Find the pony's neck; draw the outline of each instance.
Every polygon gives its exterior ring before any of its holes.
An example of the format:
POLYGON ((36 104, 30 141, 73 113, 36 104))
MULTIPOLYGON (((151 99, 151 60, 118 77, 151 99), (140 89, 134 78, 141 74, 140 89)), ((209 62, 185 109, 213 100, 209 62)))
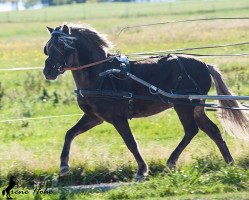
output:
MULTIPOLYGON (((99 73, 102 72, 104 65, 102 64, 94 66, 85 69, 73 71, 72 72, 73 77, 76 84, 77 89, 93 89, 97 87, 99 77, 99 73)), ((80 66, 106 59, 107 58, 107 54, 104 50, 100 51, 97 52, 99 53, 88 51, 90 50, 83 49, 79 49, 78 53, 78 57, 80 65, 80 66)))

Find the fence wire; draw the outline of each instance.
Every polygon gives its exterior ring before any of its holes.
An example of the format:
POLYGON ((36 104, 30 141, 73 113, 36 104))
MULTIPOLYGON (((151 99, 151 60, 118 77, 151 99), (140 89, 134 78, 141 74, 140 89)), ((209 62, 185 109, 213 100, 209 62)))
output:
POLYGON ((30 118, 26 117, 24 118, 10 119, 0 120, 1 123, 8 123, 22 121, 37 120, 51 119, 56 118, 72 117, 75 116, 81 116, 84 114, 65 114, 67 115, 62 115, 48 116, 36 117, 30 118))

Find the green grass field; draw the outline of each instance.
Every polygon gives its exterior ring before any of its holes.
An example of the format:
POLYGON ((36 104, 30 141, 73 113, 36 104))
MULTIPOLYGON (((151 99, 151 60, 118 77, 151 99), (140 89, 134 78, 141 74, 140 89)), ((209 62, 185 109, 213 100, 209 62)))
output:
MULTIPOLYGON (((43 54, 43 45, 50 38, 45 27, 50 26, 54 27, 64 22, 85 24, 89 24, 101 32, 107 34, 109 39, 116 45, 112 51, 120 49, 123 54, 138 52, 241 42, 248 41, 249 20, 222 20, 203 22, 182 23, 127 30, 117 37, 117 33, 123 26, 183 19, 190 19, 216 17, 240 17, 248 15, 249 5, 248 0, 195 1, 180 1, 168 3, 152 3, 148 4, 126 3, 113 3, 73 5, 47 8, 33 11, 5 12, 0 13, 0 68, 31 67, 42 67, 46 58, 43 54)), ((77 194, 66 194, 62 191, 49 197, 44 195, 36 198, 49 199, 143 199, 147 198, 156 199, 192 199, 196 198, 205 199, 248 199, 249 185, 249 161, 248 142, 230 137, 227 133, 222 133, 236 161, 236 165, 232 167, 225 164, 216 146, 204 133, 200 132, 193 140, 181 156, 178 163, 178 170, 168 175, 162 173, 167 159, 183 136, 183 129, 174 111, 169 110, 158 115, 142 119, 131 120, 132 130, 140 146, 141 151, 145 159, 150 164, 150 175, 147 181, 104 193, 100 192, 89 192, 77 194)), ((136 170, 136 163, 120 137, 111 125, 105 123, 77 137, 72 144, 70 163, 73 172, 70 176, 58 179, 59 167, 59 160, 65 133, 80 118, 77 116, 49 119, 12 122, 0 122, 0 188, 5 187, 9 176, 15 174, 19 179, 23 187, 29 187, 33 180, 42 181, 49 180, 53 186, 64 185, 89 184, 105 182, 132 181, 136 170)), ((0 71, 0 120, 30 117, 50 116, 82 113, 77 105, 73 91, 75 86, 70 71, 56 81, 45 81, 41 71, 0 71)), ((205 62, 217 64, 233 92, 240 95, 249 95, 249 58, 245 57, 219 58, 202 58, 205 62)), ((197 53, 230 53, 249 52, 249 46, 197 51, 197 53)), ((207 114, 218 124, 214 111, 207 114)), ((32 195, 17 198, 35 198, 32 195)))

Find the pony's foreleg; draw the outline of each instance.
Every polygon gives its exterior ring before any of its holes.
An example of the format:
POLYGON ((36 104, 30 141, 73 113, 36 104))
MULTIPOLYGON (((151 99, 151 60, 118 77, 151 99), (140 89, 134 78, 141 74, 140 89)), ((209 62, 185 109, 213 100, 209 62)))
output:
POLYGON ((119 118, 117 117, 112 123, 123 139, 128 148, 134 156, 138 164, 138 170, 135 177, 137 180, 141 180, 144 176, 147 176, 148 172, 148 167, 146 163, 142 157, 139 151, 139 149, 136 141, 132 133, 127 119, 125 118, 119 118))
POLYGON ((89 130, 97 125, 101 124, 103 121, 95 116, 86 115, 86 114, 82 116, 82 118, 69 130, 68 130, 65 136, 65 139, 63 149, 61 154, 61 158, 60 171, 61 176, 67 174, 65 173, 69 172, 69 167, 68 163, 69 159, 69 153, 72 140, 78 135, 89 130))
POLYGON ((193 138, 198 132, 198 127, 194 119, 194 115, 193 112, 194 108, 193 107, 175 106, 175 109, 182 124, 184 129, 185 134, 182 140, 170 156, 167 162, 167 167, 170 167, 168 168, 172 169, 174 168, 179 157, 182 152, 190 142, 193 138))
POLYGON ((226 144, 222 137, 220 132, 218 128, 207 116, 204 111, 204 108, 198 107, 196 107, 195 111, 194 116, 199 128, 203 131, 215 142, 219 149, 224 159, 228 164, 232 164, 234 162, 232 157, 226 144))

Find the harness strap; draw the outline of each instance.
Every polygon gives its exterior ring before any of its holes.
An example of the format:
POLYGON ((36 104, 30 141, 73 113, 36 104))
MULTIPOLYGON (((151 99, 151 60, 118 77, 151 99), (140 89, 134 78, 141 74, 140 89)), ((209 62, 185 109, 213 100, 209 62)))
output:
POLYGON ((117 92, 116 83, 115 85, 114 79, 114 75, 113 74, 109 74, 109 77, 111 81, 112 87, 115 92, 117 92))
POLYGON ((249 110, 249 108, 243 107, 242 108, 238 107, 232 107, 220 106, 216 104, 210 103, 211 104, 203 103, 199 103, 193 102, 189 100, 183 99, 174 99, 163 96, 159 94, 155 96, 134 95, 133 93, 124 91, 113 92, 112 90, 90 90, 80 89, 78 90, 74 90, 75 94, 79 97, 86 98, 91 97, 103 99, 104 98, 117 98, 119 99, 128 101, 132 99, 133 100, 137 100, 150 101, 166 103, 172 104, 181 105, 196 107, 197 106, 212 108, 216 108, 232 110, 249 110))
POLYGON ((210 103, 199 103, 184 99, 174 99, 157 94, 156 96, 133 95, 133 93, 124 91, 113 92, 112 90, 87 90, 82 89, 78 90, 74 90, 74 93, 79 97, 86 98, 90 97, 103 99, 104 98, 117 98, 119 99, 128 101, 132 99, 133 100, 151 101, 158 102, 169 103, 173 105, 174 104, 179 105, 190 106, 194 107, 198 106, 210 108, 219 108, 229 110, 249 110, 249 108, 243 107, 242 108, 234 107, 220 106, 216 104, 210 103))
MULTIPOLYGON (((134 95, 129 91, 131 91, 132 83, 132 79, 128 78, 129 77, 122 78, 118 77, 113 74, 108 74, 110 75, 103 76, 98 79, 98 89, 101 90, 105 81, 110 81, 112 89, 113 92, 116 93, 119 91, 118 85, 119 86, 118 82, 120 81, 124 82, 121 84, 126 86, 121 90, 126 91, 128 92, 128 96, 130 96, 129 100, 127 102, 127 118, 131 119, 133 115, 134 111, 133 112, 134 107, 133 102, 133 98, 130 98, 134 95)), ((131 68, 130 65, 128 58, 126 56, 122 56, 118 54, 111 62, 114 61, 118 61, 118 66, 124 74, 126 73, 130 73, 131 68)), ((108 70, 106 69, 111 67, 107 65, 110 63, 106 63, 103 69, 108 70)), ((111 88, 108 88, 108 90, 111 90, 111 88)), ((126 93, 125 96, 127 96, 126 93)))
POLYGON ((79 70, 87 68, 101 64, 111 60, 116 57, 114 56, 112 57, 110 57, 106 59, 102 60, 92 63, 76 67, 63 68, 65 69, 63 70, 71 70, 72 71, 79 70))
POLYGON ((147 96, 139 95, 135 95, 131 92, 123 91, 114 92, 113 90, 91 90, 81 89, 77 90, 78 89, 74 90, 74 93, 79 97, 85 98, 86 97, 103 98, 107 97, 108 98, 116 98, 126 100, 134 99, 150 101, 161 101, 159 97, 147 96))
POLYGON ((192 77, 187 71, 183 63, 179 57, 173 54, 170 54, 172 57, 176 59, 180 67, 180 73, 179 75, 176 83, 174 89, 171 90, 172 93, 178 92, 177 90, 183 78, 183 74, 185 73, 187 77, 188 77, 190 81, 191 80, 194 85, 196 90, 197 90, 196 93, 203 94, 202 90, 201 89, 194 79, 192 77))

